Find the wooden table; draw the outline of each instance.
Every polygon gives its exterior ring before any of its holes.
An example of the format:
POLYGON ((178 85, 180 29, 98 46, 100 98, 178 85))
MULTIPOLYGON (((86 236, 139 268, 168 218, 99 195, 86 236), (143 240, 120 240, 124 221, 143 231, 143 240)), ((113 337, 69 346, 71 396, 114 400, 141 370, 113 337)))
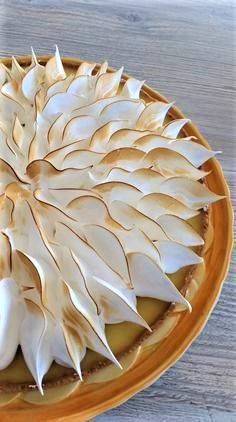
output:
MULTIPOLYGON (((100 62, 106 58, 112 66, 117 68, 124 64, 127 72, 140 79, 145 78, 148 84, 159 90, 171 100, 175 100, 180 107, 199 127, 214 149, 223 150, 223 154, 219 157, 230 186, 233 200, 236 200, 236 120, 235 116, 236 108, 234 93, 236 86, 233 74, 233 61, 236 54, 236 33, 233 0, 224 1, 214 0, 102 0, 0 0, 0 55, 19 54, 30 53, 30 45, 34 46, 36 54, 53 52, 53 45, 57 43, 63 55, 72 55, 100 62)), ((236 255, 219 301, 205 329, 183 357, 153 385, 118 408, 96 418, 96 422, 115 421, 132 421, 191 422, 204 421, 227 422, 236 420, 236 326, 235 322, 236 298, 233 280, 235 273, 236 255)))

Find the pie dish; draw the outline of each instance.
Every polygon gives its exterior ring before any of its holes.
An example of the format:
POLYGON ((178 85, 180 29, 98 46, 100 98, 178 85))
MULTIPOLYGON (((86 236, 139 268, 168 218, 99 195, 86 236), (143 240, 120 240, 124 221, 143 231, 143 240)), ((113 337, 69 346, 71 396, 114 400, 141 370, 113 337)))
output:
POLYGON ((57 49, 54 57, 25 57, 10 61, 5 59, 1 69, 2 88, 1 93, 1 234, 2 249, 0 294, 1 316, 0 384, 2 401, 14 417, 23 418, 26 411, 41 418, 51 402, 58 402, 50 409, 51 415, 76 415, 77 420, 89 417, 119 402, 149 382, 176 360, 201 328, 215 300, 226 272, 232 240, 232 216, 227 187, 212 151, 195 128, 173 105, 139 81, 123 76, 123 68, 116 72, 107 71, 107 62, 100 66, 71 59, 61 59, 57 49), (131 387, 121 388, 146 366, 146 374, 131 387), (103 400, 94 397, 102 391, 107 392, 114 387, 113 402, 104 394, 103 400), (217 255, 220 268, 217 278, 213 279, 213 259, 217 255), (165 351, 155 364, 150 357, 160 353, 164 346, 165 351), (84 411, 74 403, 85 398, 84 411))

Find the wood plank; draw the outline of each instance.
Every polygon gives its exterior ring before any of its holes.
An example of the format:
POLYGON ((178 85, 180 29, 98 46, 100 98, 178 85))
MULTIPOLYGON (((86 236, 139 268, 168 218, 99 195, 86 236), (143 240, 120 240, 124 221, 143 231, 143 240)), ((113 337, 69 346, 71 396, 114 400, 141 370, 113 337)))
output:
MULTIPOLYGON (((0 0, 0 55, 29 53, 32 44, 37 53, 53 52, 53 45, 57 43, 63 55, 72 55, 101 62, 106 58, 112 66, 117 68, 124 64, 127 72, 140 79, 145 78, 148 83, 172 100, 197 124, 214 149, 224 151, 219 158, 230 186, 233 201, 236 205, 236 156, 235 152, 236 128, 235 76, 233 72, 235 51, 235 3, 231 0, 181 0, 109 0, 0 0)), ((176 365, 166 372, 159 381, 118 408, 96 418, 96 421, 129 421, 133 420, 171 422, 185 422, 188 414, 188 422, 204 421, 229 422, 236 420, 235 380, 236 376, 236 350, 235 295, 236 253, 218 304, 203 332, 176 365)))

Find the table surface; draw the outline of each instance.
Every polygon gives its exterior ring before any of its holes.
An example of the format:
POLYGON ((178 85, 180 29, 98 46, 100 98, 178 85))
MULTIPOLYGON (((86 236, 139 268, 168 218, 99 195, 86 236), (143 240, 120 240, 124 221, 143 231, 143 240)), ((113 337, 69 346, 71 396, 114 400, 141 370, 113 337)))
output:
MULTIPOLYGON (((73 0, 0 0, 0 55, 19 54, 29 54, 31 44, 38 54, 53 52, 54 44, 58 44, 61 54, 75 56, 100 62, 107 58, 110 65, 117 68, 124 64, 126 72, 140 79, 146 78, 146 82, 175 102, 198 126, 215 150, 222 150, 223 154, 219 158, 230 187, 233 201, 236 199, 236 105, 234 93, 236 88, 236 83, 233 72, 236 55, 236 11, 233 0, 194 0, 73 0)), ((202 333, 180 360, 150 387, 116 409, 111 410, 96 418, 96 422, 117 421, 131 421, 192 422, 205 421, 228 422, 236 420, 236 348, 235 287, 232 282, 236 272, 236 253, 218 303, 202 333)))

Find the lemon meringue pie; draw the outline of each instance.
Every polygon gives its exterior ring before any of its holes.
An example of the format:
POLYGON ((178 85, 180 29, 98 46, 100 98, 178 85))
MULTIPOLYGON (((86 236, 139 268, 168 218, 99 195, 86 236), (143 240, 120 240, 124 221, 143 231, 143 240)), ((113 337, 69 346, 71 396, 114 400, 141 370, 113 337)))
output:
POLYGON ((155 329, 156 323, 164 318, 172 303, 177 304, 179 312, 191 312, 191 305, 185 297, 185 287, 197 265, 203 263, 202 251, 208 228, 208 215, 210 204, 222 198, 208 189, 204 163, 217 153, 201 146, 195 138, 183 135, 183 127, 188 123, 187 119, 171 120, 168 113, 173 104, 150 100, 141 94, 143 82, 130 78, 126 81, 122 79, 123 68, 115 72, 109 71, 106 61, 99 68, 93 63, 82 63, 76 72, 66 72, 57 49, 55 55, 44 65, 40 64, 32 51, 32 65, 23 68, 13 56, 11 69, 0 64, 0 173, 0 242, 1 246, 0 267, 0 385, 13 385, 20 389, 36 385, 43 393, 43 379, 51 367, 51 378, 64 379, 71 374, 82 379, 87 372, 110 361, 120 367, 119 356, 130 351, 155 329), (25 365, 32 375, 24 369, 26 375, 17 377, 13 365, 25 365))

